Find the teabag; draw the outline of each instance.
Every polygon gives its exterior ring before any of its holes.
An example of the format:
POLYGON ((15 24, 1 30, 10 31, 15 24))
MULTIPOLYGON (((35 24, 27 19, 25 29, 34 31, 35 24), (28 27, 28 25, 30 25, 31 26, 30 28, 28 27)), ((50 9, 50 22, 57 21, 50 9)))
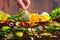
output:
POLYGON ((23 10, 22 12, 23 16, 22 17, 22 21, 29 21, 30 19, 30 14, 27 10, 23 10))

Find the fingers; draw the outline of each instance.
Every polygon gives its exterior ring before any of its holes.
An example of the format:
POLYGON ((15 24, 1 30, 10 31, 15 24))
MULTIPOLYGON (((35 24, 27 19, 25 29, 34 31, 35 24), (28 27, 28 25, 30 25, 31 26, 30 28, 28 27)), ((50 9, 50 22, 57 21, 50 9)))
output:
POLYGON ((30 4, 30 0, 17 0, 18 4, 19 4, 20 8, 25 9, 27 9, 28 8, 30 4))
POLYGON ((25 9, 25 6, 22 0, 17 0, 18 4, 19 4, 20 8, 25 9))
POLYGON ((27 9, 28 8, 30 4, 30 0, 25 0, 26 4, 25 2, 25 9, 27 9))

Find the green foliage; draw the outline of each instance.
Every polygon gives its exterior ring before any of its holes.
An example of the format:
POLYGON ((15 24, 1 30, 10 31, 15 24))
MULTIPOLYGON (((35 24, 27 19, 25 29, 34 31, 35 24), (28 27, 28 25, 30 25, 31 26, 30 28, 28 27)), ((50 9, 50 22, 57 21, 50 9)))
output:
POLYGON ((51 27, 55 28, 53 29, 56 29, 58 26, 55 25, 51 27))
POLYGON ((49 32, 54 32, 54 29, 49 26, 45 26, 45 29, 49 32))
POLYGON ((25 27, 19 27, 21 28, 17 28, 16 31, 24 31, 22 32, 26 31, 26 28, 25 27))
POLYGON ((18 18, 18 16, 11 16, 7 19, 14 19, 18 18))
POLYGON ((54 11, 53 9, 50 15, 52 21, 52 19, 53 19, 58 15, 60 15, 60 8, 56 8, 54 11))
POLYGON ((9 19, 15 19, 19 18, 23 16, 22 12, 18 12, 20 13, 18 15, 14 15, 7 18, 9 19))
POLYGON ((4 33, 5 32, 0 32, 0 35, 3 35, 4 33))

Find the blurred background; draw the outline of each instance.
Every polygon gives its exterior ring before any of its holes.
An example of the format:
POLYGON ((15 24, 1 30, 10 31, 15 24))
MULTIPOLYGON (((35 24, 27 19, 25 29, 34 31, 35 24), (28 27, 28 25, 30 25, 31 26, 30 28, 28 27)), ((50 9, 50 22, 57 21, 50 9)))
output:
MULTIPOLYGON (((33 13, 37 13, 41 14, 42 12, 46 12, 50 13, 53 9, 60 7, 60 0, 31 0, 31 4, 29 8, 27 9, 28 11, 33 13)), ((0 10, 1 10, 11 15, 13 15, 17 14, 20 10, 19 6, 18 6, 16 1, 12 0, 0 0, 0 10)))

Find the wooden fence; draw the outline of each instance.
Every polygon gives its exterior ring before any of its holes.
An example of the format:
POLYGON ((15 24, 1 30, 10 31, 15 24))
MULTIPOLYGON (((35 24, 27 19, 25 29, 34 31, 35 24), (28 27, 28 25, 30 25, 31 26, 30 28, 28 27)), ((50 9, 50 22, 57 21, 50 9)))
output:
MULTIPOLYGON (((37 12, 41 14, 41 12, 47 11, 46 12, 50 13, 51 11, 52 10, 58 7, 60 7, 60 0, 31 0, 31 4, 29 8, 27 10, 30 12, 37 12)), ((16 1, 12 0, 0 0, 0 10, 4 11, 11 15, 17 14, 20 10, 19 6, 18 6, 16 1)))

